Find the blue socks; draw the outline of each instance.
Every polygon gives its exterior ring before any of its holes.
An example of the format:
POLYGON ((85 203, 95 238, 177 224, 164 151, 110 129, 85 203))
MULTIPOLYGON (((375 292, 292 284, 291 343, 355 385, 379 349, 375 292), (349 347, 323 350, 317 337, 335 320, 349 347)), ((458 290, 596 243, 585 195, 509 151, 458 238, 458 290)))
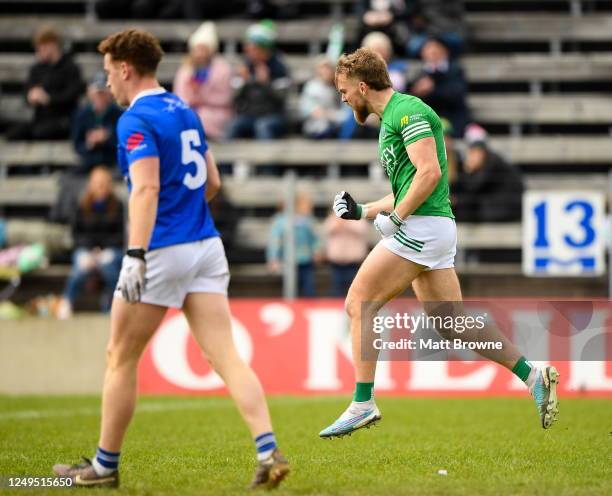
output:
POLYGON ((260 435, 255 438, 255 442, 257 453, 257 457, 258 461, 262 461, 268 458, 277 447, 275 436, 273 432, 268 432, 260 435))
POLYGON ((92 462, 93 468, 98 476, 107 476, 118 470, 120 452, 110 452, 98 447, 96 451, 96 454, 92 462))

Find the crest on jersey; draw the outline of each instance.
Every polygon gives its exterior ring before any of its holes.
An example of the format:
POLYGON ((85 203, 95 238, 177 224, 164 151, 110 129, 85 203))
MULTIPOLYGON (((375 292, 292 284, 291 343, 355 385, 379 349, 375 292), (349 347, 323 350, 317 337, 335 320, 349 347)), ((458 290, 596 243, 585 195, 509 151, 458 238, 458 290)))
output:
POLYGON ((134 132, 129 136, 127 140, 126 149, 130 152, 144 147, 143 143, 144 139, 144 135, 139 132, 134 132))
POLYGON ((187 104, 181 100, 177 98, 163 98, 163 101, 168 105, 163 109, 161 109, 165 112, 169 112, 170 113, 174 112, 177 108, 182 109, 186 109, 190 107, 187 104))

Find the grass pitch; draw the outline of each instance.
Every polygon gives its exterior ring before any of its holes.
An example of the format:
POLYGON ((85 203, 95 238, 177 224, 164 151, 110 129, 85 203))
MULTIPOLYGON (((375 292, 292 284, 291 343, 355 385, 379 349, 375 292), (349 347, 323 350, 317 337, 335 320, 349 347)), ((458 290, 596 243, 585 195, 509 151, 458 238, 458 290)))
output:
MULTIPOLYGON (((269 399, 280 445, 292 463, 292 472, 276 494, 409 495, 603 495, 612 493, 612 399, 561 399, 560 420, 550 431, 541 430, 533 402, 528 398, 464 399, 378 398, 383 420, 376 428, 360 431, 341 440, 324 441, 318 438, 318 431, 336 418, 346 406, 349 398, 327 397, 300 398, 286 397, 269 399), (440 468, 449 471, 447 476, 437 475, 440 468)), ((93 490, 94 495, 203 495, 244 494, 254 468, 254 447, 231 401, 226 398, 141 398, 121 456, 122 487, 117 491, 93 490)), ((80 455, 91 456, 95 450, 99 424, 99 399, 86 397, 0 397, 0 476, 48 476, 53 463, 78 462, 80 455)), ((6 494, 62 494, 63 489, 4 490, 6 494)))

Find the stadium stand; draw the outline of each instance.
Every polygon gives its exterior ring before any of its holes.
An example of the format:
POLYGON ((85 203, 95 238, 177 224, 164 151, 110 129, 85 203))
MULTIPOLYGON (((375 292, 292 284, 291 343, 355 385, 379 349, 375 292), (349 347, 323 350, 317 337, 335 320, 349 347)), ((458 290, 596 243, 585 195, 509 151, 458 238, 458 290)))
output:
MULTIPOLYGON (((576 187, 601 190, 607 189, 606 174, 612 164, 612 141, 610 134, 612 107, 608 89, 612 79, 612 0, 576 0, 537 2, 522 0, 465 0, 469 50, 462 58, 470 86, 469 102, 476 120, 491 132, 491 146, 524 171, 529 189, 576 187)), ((257 280, 262 294, 279 294, 280 279, 267 275, 262 264, 267 230, 267 219, 280 199, 279 179, 252 177, 252 167, 272 163, 305 171, 299 186, 313 195, 318 219, 323 219, 335 191, 347 189, 367 200, 386 193, 386 184, 376 163, 376 147, 370 142, 309 141, 294 136, 271 144, 242 141, 211 145, 219 163, 234 164, 234 175, 224 178, 228 196, 245 216, 237 231, 241 246, 233 271, 232 295, 245 295, 251 282, 257 280), (344 178, 358 168, 361 176, 344 178)), ((168 88, 184 54, 187 39, 200 22, 170 21, 97 21, 93 16, 92 2, 87 0, 0 0, 0 122, 20 122, 31 116, 20 93, 31 61, 30 37, 41 22, 56 24, 71 47, 87 81, 100 69, 101 59, 95 52, 96 43, 108 33, 133 25, 149 29, 161 38, 167 55, 160 69, 160 79, 168 88)), ((30 276, 33 284, 24 286, 23 299, 30 294, 28 288, 57 287, 66 273, 70 240, 65 227, 44 222, 58 194, 58 175, 73 168, 77 160, 69 142, 6 143, 0 138, 0 214, 8 218, 9 240, 43 239, 55 255, 50 268, 30 276)), ((460 225, 459 243, 463 252, 458 260, 466 293, 483 295, 498 291, 524 295, 545 288, 548 295, 561 292, 555 279, 534 283, 520 276, 520 223, 499 225, 460 225), (508 276, 511 289, 504 290, 482 282, 501 274, 508 276)), ((298 89, 311 76, 316 54, 324 52, 332 24, 343 22, 346 42, 354 42, 357 27, 352 0, 298 0, 306 15, 297 19, 278 21, 278 44, 283 50, 296 85, 289 108, 296 109, 298 89)), ((236 64, 239 45, 251 21, 238 16, 216 23, 222 50, 236 64)), ((596 294, 605 286, 601 281, 575 284, 571 294, 596 294)), ((419 71, 420 62, 411 59, 408 63, 409 78, 419 71)))

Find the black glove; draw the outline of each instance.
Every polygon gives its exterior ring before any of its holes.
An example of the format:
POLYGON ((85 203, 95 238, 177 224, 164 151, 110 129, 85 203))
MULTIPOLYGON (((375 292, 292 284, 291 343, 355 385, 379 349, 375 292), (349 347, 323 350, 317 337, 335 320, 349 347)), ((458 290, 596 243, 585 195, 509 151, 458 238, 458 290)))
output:
POLYGON ((349 193, 342 191, 334 197, 333 210, 338 217, 348 220, 358 220, 364 217, 364 208, 354 200, 349 193))

